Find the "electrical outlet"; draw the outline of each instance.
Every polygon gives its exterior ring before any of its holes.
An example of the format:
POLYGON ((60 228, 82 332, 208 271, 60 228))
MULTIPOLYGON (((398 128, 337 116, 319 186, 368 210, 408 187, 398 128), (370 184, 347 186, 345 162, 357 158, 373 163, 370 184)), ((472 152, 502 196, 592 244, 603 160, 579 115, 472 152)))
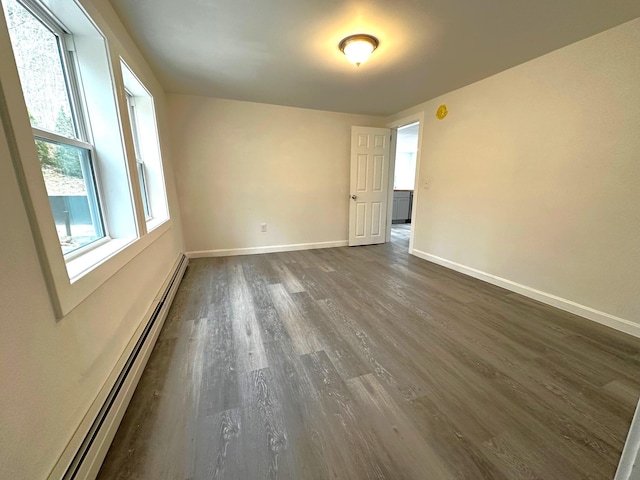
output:
POLYGON ((265 223, 261 223, 261 232, 267 232, 267 224, 265 223))

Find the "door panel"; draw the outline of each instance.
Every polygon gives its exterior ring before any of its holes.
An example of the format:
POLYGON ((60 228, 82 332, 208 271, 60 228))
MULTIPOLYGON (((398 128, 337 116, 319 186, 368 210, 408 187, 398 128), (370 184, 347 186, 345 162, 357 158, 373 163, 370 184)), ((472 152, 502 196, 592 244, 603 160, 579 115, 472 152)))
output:
POLYGON ((367 155, 362 154, 358 154, 357 159, 358 164, 357 167, 357 183, 356 192, 365 192, 367 188, 367 155))
POLYGON ((361 238, 365 237, 366 225, 366 203, 356 203, 356 230, 355 235, 357 238, 361 238))
POLYGON ((373 180, 372 184, 374 192, 378 192, 382 191, 383 187, 384 173, 383 175, 384 159, 383 155, 373 155, 373 180))
POLYGON ((388 183, 390 130, 383 128, 359 127, 352 127, 351 155, 350 208, 349 246, 384 243, 387 218, 387 195, 388 183))
POLYGON ((381 212, 382 210, 380 202, 372 202, 372 212, 371 219, 372 217, 371 228, 371 233, 370 231, 372 237, 376 237, 380 236, 382 229, 381 222, 382 218, 381 212))

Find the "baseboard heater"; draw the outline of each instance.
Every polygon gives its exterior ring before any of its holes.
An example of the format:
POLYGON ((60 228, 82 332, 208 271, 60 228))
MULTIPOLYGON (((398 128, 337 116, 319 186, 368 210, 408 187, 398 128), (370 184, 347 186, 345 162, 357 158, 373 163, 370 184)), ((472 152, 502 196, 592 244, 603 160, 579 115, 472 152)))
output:
POLYGON ((72 440, 50 476, 50 480, 57 479, 74 480, 95 478, 126 409, 151 352, 189 261, 185 255, 181 255, 174 266, 172 275, 165 282, 145 324, 138 329, 139 333, 132 348, 128 349, 129 353, 116 378, 111 387, 94 417, 92 422, 85 421, 74 437, 76 441, 72 440))

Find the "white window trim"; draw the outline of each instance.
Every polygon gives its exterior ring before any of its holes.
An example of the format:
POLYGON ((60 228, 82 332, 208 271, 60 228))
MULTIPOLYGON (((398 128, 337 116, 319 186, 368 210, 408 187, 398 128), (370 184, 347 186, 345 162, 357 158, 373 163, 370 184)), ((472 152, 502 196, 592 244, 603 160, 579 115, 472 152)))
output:
MULTIPOLYGON (((138 237, 112 239, 99 243, 82 255, 74 256, 66 261, 62 253, 51 210, 34 140, 34 132, 31 126, 23 96, 14 94, 22 91, 3 11, 0 7, 0 65, 14 65, 14 68, 0 68, 0 119, 5 131, 14 167, 33 234, 33 238, 50 295, 54 312, 57 318, 62 318, 79 305, 119 270, 127 266, 133 259, 170 230, 171 226, 170 218, 163 220, 153 233, 138 237)), ((124 91, 122 77, 114 74, 113 65, 121 59, 111 54, 107 38, 78 2, 73 2, 105 40, 105 48, 110 67, 111 88, 117 105, 117 110, 121 110, 120 98, 114 92, 124 91)), ((121 112, 113 129, 120 129, 118 133, 122 139, 123 121, 121 112)), ((134 174, 127 162, 129 179, 134 174)), ((69 143, 69 139, 65 138, 65 143, 69 143)))
POLYGON ((96 209, 99 210, 102 236, 78 248, 63 254, 67 262, 68 261, 109 240, 108 226, 104 220, 104 215, 102 211, 103 198, 98 177, 95 168, 95 149, 93 145, 82 141, 58 135, 52 132, 33 127, 34 140, 41 139, 64 145, 68 145, 87 150, 91 158, 90 159, 92 178, 88 179, 82 179, 86 182, 89 181, 93 184, 91 188, 88 187, 87 190, 95 190, 96 200, 97 204, 96 209))
MULTIPOLYGON (((63 71, 68 78, 69 86, 68 93, 72 118, 80 140, 91 143, 91 136, 89 119, 86 113, 86 108, 80 87, 81 80, 76 58, 71 53, 76 51, 73 36, 62 22, 43 4, 35 0, 15 0, 34 15, 44 26, 50 30, 59 38, 60 46, 60 56, 63 71)), ((70 137, 59 136, 65 142, 70 137)), ((55 133, 35 128, 40 132, 55 133)))
POLYGON ((65 80, 67 96, 74 133, 72 137, 59 134, 53 131, 32 126, 35 141, 39 139, 58 145, 75 147, 89 152, 89 165, 91 176, 82 178, 85 183, 90 206, 93 205, 97 216, 98 224, 94 224, 98 238, 78 248, 63 254, 67 260, 77 257, 103 243, 109 239, 108 226, 104 219, 103 208, 104 204, 98 175, 95 167, 96 155, 94 146, 91 142, 91 131, 85 105, 84 106, 82 88, 77 60, 72 52, 76 51, 73 35, 69 33, 69 29, 43 4, 33 0, 14 0, 57 38, 59 59, 61 70, 65 80))
MULTIPOLYGON (((127 109, 127 116, 131 126, 130 109, 130 100, 137 107, 137 99, 142 99, 149 102, 154 139, 154 149, 157 154, 157 165, 153 160, 145 159, 140 149, 139 140, 137 145, 131 129, 125 135, 125 139, 131 139, 134 156, 137 162, 141 158, 145 169, 145 184, 148 204, 151 216, 145 219, 145 225, 146 233, 150 233, 160 226, 171 220, 165 178, 156 114, 155 109, 155 101, 153 96, 131 67, 127 63, 121 56, 118 62, 121 70, 120 78, 124 85, 124 96, 127 109), (149 186, 148 171, 149 165, 153 165, 160 180, 156 185, 162 196, 161 201, 157 202, 152 201, 152 192, 149 186)), ((135 112, 136 120, 140 119, 137 111, 135 112)), ((139 123, 136 123, 136 129, 140 132, 139 123)), ((142 201, 142 192, 140 192, 140 201, 142 201)), ((137 176, 137 163, 135 172, 137 176)), ((143 212, 145 206, 141 205, 143 212)))
POLYGON ((151 207, 149 192, 145 170, 145 164, 140 151, 140 144, 137 121, 138 122, 135 102, 135 96, 125 88, 129 117, 134 148, 134 154, 136 161, 136 171, 139 183, 143 187, 140 192, 141 198, 143 203, 142 208, 147 225, 154 219, 151 207), (142 171, 142 177, 140 177, 140 168, 142 171))
MULTIPOLYGON (((69 270, 69 263, 78 258, 83 256, 87 254, 92 250, 101 246, 113 240, 108 236, 106 235, 103 237, 95 240, 77 249, 68 252, 63 254, 67 265, 67 269, 69 270)), ((70 279, 72 278, 70 273, 70 279)))

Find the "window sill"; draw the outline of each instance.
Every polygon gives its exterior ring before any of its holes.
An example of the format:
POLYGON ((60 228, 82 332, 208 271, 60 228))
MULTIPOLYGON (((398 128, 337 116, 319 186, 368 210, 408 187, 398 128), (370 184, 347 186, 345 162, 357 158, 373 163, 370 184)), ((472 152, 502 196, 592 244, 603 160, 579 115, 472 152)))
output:
POLYGON ((170 218, 161 218, 159 219, 153 218, 146 222, 147 231, 148 233, 153 231, 162 225, 168 222, 170 218))
POLYGON ((56 245, 60 261, 54 260, 51 265, 54 289, 52 299, 56 308, 56 317, 62 318, 75 308, 120 270, 168 231, 171 229, 171 221, 166 221, 152 232, 141 237, 117 239, 112 239, 72 259, 65 262, 59 249, 59 245, 56 245))
POLYGON ((115 239, 110 239, 105 243, 82 254, 66 262, 67 272, 72 285, 83 276, 103 263, 136 240, 134 236, 133 238, 115 239))

